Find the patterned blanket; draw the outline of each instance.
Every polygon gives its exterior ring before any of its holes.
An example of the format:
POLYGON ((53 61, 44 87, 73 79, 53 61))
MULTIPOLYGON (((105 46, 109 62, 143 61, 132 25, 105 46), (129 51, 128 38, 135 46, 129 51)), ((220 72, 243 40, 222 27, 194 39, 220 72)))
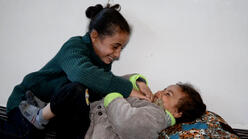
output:
POLYGON ((226 138, 231 139, 235 139, 239 138, 234 131, 227 123, 225 120, 218 115, 212 112, 208 111, 206 111, 206 113, 200 118, 199 118, 192 122, 177 124, 164 130, 160 133, 159 139, 164 139, 171 138, 169 139, 188 138, 188 139, 195 138, 193 139, 198 138, 200 139, 205 138, 222 138, 222 139, 226 138))

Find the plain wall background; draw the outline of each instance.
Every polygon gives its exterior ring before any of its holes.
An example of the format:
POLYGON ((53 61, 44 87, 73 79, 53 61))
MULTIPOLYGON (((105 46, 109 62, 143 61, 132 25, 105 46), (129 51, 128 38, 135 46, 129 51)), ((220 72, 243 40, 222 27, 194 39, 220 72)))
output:
MULTIPOLYGON (((217 113, 223 117, 232 127, 248 129, 248 114, 247 107, 248 103, 247 99, 248 95, 247 89, 248 83, 248 13, 248 0, 242 0, 147 0, 112 0, 111 3, 120 3, 122 7, 121 13, 125 16, 133 28, 133 32, 129 43, 121 55, 121 59, 113 64, 113 72, 117 75, 136 72, 146 75, 148 79, 153 92, 163 89, 168 85, 179 81, 191 83, 200 90, 208 109, 217 113)), ((25 75, 31 72, 38 70, 54 56, 66 40, 73 36, 84 35, 89 21, 85 16, 85 11, 87 7, 99 3, 106 4, 108 0, 7 0, 0 0, 0 62, 1 66, 0 71, 0 105, 6 105, 7 99, 15 85, 20 83, 25 75)))

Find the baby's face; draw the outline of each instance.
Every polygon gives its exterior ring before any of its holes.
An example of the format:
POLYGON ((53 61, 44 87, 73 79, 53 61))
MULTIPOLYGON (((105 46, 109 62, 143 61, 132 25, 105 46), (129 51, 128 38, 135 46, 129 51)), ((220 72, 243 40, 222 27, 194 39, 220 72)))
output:
POLYGON ((181 89, 178 85, 171 85, 169 86, 163 90, 157 92, 154 96, 154 103, 162 107, 170 112, 176 118, 178 118, 182 115, 178 111, 177 105, 179 100, 185 96, 181 89))

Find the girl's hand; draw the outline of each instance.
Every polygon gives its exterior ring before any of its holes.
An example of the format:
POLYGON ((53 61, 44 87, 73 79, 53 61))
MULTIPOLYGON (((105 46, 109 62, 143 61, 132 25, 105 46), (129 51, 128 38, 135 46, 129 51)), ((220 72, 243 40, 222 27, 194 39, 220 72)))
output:
POLYGON ((151 100, 145 96, 145 95, 140 92, 133 89, 130 95, 132 97, 136 97, 142 99, 144 99, 150 102, 151 102, 151 100))
POLYGON ((145 96, 146 97, 151 101, 153 100, 153 94, 149 87, 143 82, 137 81, 137 83, 141 93, 143 93, 145 96))

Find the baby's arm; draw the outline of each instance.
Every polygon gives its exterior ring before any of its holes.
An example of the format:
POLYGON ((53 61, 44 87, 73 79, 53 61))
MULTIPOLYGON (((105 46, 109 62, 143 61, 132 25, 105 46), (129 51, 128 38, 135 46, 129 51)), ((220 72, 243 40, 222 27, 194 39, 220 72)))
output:
POLYGON ((117 134, 121 136, 123 138, 155 138, 157 137, 159 132, 166 127, 165 114, 164 110, 163 110, 157 106, 147 101, 138 99, 136 98, 128 98, 130 99, 132 103, 141 103, 143 104, 138 107, 134 107, 125 99, 120 96, 116 97, 109 102, 111 103, 105 103, 109 96, 110 97, 111 97, 111 93, 104 98, 104 102, 109 120, 117 134))
POLYGON ((129 74, 122 76, 124 78, 131 81, 132 85, 133 85, 133 89, 130 95, 130 96, 135 97, 142 98, 140 99, 145 99, 151 102, 153 99, 153 95, 149 87, 148 88, 148 83, 146 79, 143 75, 135 73, 133 74, 129 74))

